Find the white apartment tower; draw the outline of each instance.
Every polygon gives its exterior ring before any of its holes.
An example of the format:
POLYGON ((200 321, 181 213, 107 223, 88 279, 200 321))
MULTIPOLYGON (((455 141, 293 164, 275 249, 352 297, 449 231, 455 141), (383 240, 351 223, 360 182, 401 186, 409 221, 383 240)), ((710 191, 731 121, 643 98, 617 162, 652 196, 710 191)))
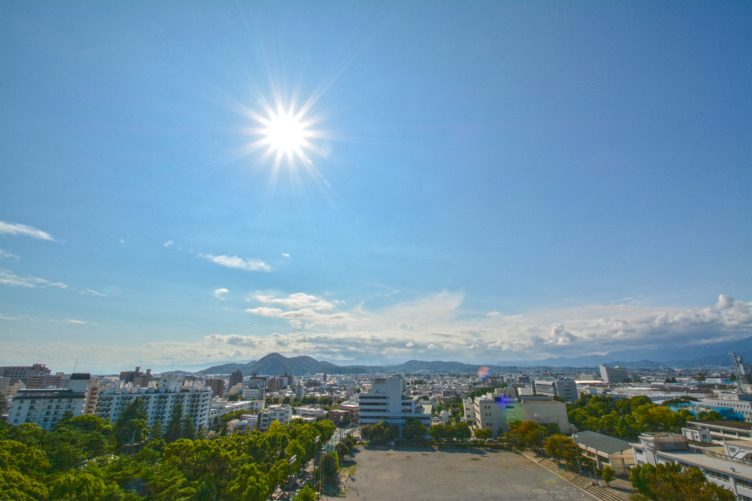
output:
POLYGON ((400 378, 375 378, 373 383, 371 392, 359 394, 359 424, 375 424, 381 421, 385 421, 390 424, 404 425, 408 419, 414 418, 419 420, 426 426, 430 426, 430 415, 424 414, 418 410, 417 398, 412 398, 405 394, 406 386, 405 381, 400 378))

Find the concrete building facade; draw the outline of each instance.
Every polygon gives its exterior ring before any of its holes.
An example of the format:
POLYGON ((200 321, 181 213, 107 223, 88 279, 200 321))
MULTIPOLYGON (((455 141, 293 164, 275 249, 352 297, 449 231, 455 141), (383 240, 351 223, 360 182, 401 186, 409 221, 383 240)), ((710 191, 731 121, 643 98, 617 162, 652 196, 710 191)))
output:
POLYGON ((421 412, 422 409, 418 406, 418 397, 413 398, 406 394, 406 385, 404 380, 400 378, 374 378, 370 392, 358 394, 359 410, 359 424, 375 424, 381 421, 385 421, 390 424, 404 425, 408 419, 417 419, 428 427, 431 421, 430 416, 421 412))
POLYGON ((50 430, 58 424, 66 413, 70 413, 74 417, 84 414, 86 399, 86 392, 90 379, 90 374, 79 374, 73 373, 67 389, 24 389, 18 391, 12 402, 8 419, 11 424, 18 425, 25 423, 35 423, 45 430, 50 430))
POLYGON ((629 377, 627 368, 617 366, 615 367, 609 367, 605 365, 601 365, 599 366, 601 378, 604 383, 620 383, 626 381, 629 377))
POLYGON ((577 386, 574 380, 566 378, 541 378, 534 381, 535 393, 538 395, 543 395, 561 398, 568 402, 577 400, 578 396, 577 386))
POLYGON ((104 419, 109 419, 112 424, 117 420, 121 412, 136 399, 141 399, 145 401, 148 418, 147 425, 151 428, 157 420, 161 420, 164 426, 169 420, 173 407, 179 404, 183 406, 183 415, 191 418, 197 429, 209 425, 209 416, 212 397, 211 388, 174 390, 167 387, 145 389, 138 387, 119 389, 108 389, 100 391, 95 408, 95 414, 104 419))
POLYGON ((505 395, 497 394, 488 394, 483 397, 476 397, 473 403, 475 429, 488 429, 495 435, 501 435, 509 430, 509 423, 516 421, 534 421, 540 424, 556 424, 561 433, 568 433, 572 430, 568 420, 565 403, 554 401, 551 397, 543 396, 520 396, 516 398, 511 398, 505 395))

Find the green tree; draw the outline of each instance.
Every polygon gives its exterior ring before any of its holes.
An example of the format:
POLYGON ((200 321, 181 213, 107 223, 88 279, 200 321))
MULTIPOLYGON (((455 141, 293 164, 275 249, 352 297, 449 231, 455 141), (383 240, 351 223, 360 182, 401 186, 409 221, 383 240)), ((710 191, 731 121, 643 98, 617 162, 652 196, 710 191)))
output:
POLYGON ((316 501, 317 498, 316 494, 310 485, 306 485, 300 491, 293 499, 293 501, 316 501))
POLYGON ((164 439, 168 444, 181 438, 183 433, 183 408, 182 404, 177 404, 172 407, 169 420, 164 432, 164 439))
POLYGON ((249 501, 265 501, 271 493, 273 488, 268 475, 263 472, 256 464, 245 464, 239 468, 238 474, 231 480, 228 490, 228 498, 249 501))
POLYGON ((336 481, 337 477, 340 467, 336 452, 329 454, 325 454, 321 457, 320 468, 322 468, 325 481, 325 483, 331 485, 336 481))
POLYGON ((430 426, 428 431, 432 439, 437 442, 440 443, 448 439, 449 437, 448 431, 446 425, 435 424, 430 426))
POLYGON ((23 501, 32 501, 47 500, 49 493, 47 488, 43 483, 28 476, 14 469, 3 470, 0 476, 0 499, 6 500, 23 501))
POLYGON ((156 419, 151 429, 149 438, 151 442, 152 441, 162 440, 164 435, 164 430, 161 419, 156 419))
POLYGON ((573 464, 576 460, 579 453, 579 449, 572 438, 561 434, 555 434, 545 440, 545 453, 557 459, 557 463, 560 459, 564 459, 569 464, 573 464))
POLYGON ((180 438, 192 440, 196 439, 197 434, 195 425, 192 418, 186 414, 181 420, 181 433, 180 438))
POLYGON ((126 444, 133 443, 138 443, 144 440, 148 435, 148 429, 146 422, 148 416, 144 399, 136 398, 121 412, 114 426, 114 430, 118 446, 122 447, 126 444))
POLYGON ((643 501, 649 500, 664 501, 683 501, 689 499, 696 501, 734 501, 736 497, 734 493, 706 480, 701 470, 697 467, 683 468, 678 463, 668 463, 655 466, 649 464, 634 466, 630 472, 630 481, 637 492, 634 496, 635 499, 643 501))
POLYGON ((474 435, 476 439, 490 439, 492 436, 492 431, 488 429, 475 429, 474 431, 474 435))
POLYGON ((103 499, 103 496, 107 489, 107 486, 103 479, 89 473, 68 472, 55 480, 51 486, 50 495, 53 499, 59 500, 72 499, 83 501, 98 501, 103 499))
POLYGON ((19 500, 23 501, 44 500, 48 499, 48 490, 43 481, 49 464, 42 450, 37 447, 12 440, 0 440, 0 494, 0 499, 19 500))
POLYGON ((600 473, 603 480, 607 485, 607 487, 610 483, 615 477, 615 473, 613 469, 610 465, 605 465, 602 469, 600 473))
POLYGON ((425 439, 427 430, 426 426, 417 419, 408 419, 406 423, 402 426, 402 436, 408 441, 422 441, 425 439))

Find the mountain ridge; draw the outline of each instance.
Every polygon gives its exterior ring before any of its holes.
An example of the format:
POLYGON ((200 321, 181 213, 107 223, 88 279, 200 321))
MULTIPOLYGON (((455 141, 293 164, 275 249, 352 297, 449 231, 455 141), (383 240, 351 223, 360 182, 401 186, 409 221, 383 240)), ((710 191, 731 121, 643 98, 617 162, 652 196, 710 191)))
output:
POLYGON ((477 372, 482 366, 494 371, 520 367, 561 368, 594 368, 601 364, 616 365, 634 369, 645 368, 667 368, 682 369, 702 366, 708 368, 727 368, 731 366, 731 360, 728 353, 733 351, 747 360, 752 361, 752 336, 744 339, 730 342, 709 343, 701 346, 680 347, 670 353, 686 358, 676 358, 672 360, 651 360, 644 357, 644 351, 636 350, 622 350, 603 355, 589 355, 578 357, 550 357, 542 360, 526 361, 506 361, 493 364, 470 364, 453 361, 423 361, 414 359, 403 363, 391 365, 358 365, 340 366, 327 361, 319 361, 309 356, 286 357, 278 353, 270 353, 256 361, 250 361, 246 363, 226 363, 200 370, 199 374, 229 374, 239 369, 246 376, 256 374, 275 376, 286 374, 300 376, 320 373, 345 374, 434 372, 439 373, 468 373, 477 372), (709 354, 711 349, 717 354, 709 354))

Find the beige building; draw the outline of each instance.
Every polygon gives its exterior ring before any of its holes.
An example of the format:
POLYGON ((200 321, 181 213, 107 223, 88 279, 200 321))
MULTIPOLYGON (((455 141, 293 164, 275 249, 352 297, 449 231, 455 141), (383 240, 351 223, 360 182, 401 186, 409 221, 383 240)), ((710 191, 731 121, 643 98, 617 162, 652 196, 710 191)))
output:
POLYGON ((624 476, 628 475, 629 469, 635 465, 635 460, 632 446, 629 442, 605 435, 590 431, 584 431, 573 434, 573 437, 576 443, 586 457, 595 462, 596 469, 600 471, 605 465, 609 465, 614 471, 616 475, 624 476))
POLYGON ((473 401, 475 429, 489 429, 495 435, 503 434, 509 430, 509 423, 517 421, 532 421, 542 424, 557 424, 561 433, 570 433, 571 429, 568 420, 565 403, 554 401, 551 397, 541 396, 520 396, 516 398, 512 398, 506 395, 496 393, 477 398, 473 401))

